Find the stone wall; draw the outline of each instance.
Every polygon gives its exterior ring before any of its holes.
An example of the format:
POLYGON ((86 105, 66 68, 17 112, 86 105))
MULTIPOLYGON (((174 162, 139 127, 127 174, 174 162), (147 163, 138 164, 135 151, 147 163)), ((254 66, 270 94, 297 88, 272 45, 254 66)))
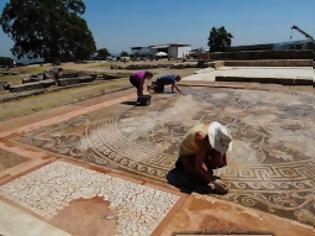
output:
POLYGON ((19 92, 33 90, 42 89, 55 85, 56 82, 52 79, 48 79, 46 80, 42 80, 44 81, 30 83, 15 85, 10 85, 8 86, 8 90, 11 92, 19 92))
POLYGON ((211 53, 210 55, 211 59, 216 60, 253 60, 272 59, 313 59, 314 55, 312 51, 313 50, 272 50, 274 51, 266 50, 262 50, 260 51, 250 51, 228 52, 223 52, 211 53))
POLYGON ((266 50, 272 50, 274 46, 274 44, 258 44, 254 45, 250 45, 238 46, 228 47, 224 50, 227 52, 232 52, 249 51, 266 50))
POLYGON ((111 69, 117 69, 134 70, 141 70, 150 69, 163 68, 167 68, 171 65, 167 64, 133 64, 126 66, 113 65, 112 64, 111 69))
POLYGON ((93 76, 89 76, 85 77, 69 78, 62 78, 57 80, 57 85, 60 86, 65 86, 75 84, 88 83, 93 82, 96 78, 93 76))
POLYGON ((269 83, 273 84, 290 85, 296 85, 313 86, 313 81, 309 79, 303 79, 279 78, 273 78, 265 77, 267 78, 255 77, 249 77, 231 76, 216 76, 215 79, 215 81, 224 82, 243 82, 250 83, 248 82, 261 83, 269 83))
POLYGON ((190 68, 194 68, 198 67, 198 62, 186 62, 182 63, 178 63, 170 65, 169 67, 173 69, 179 69, 190 68))
POLYGON ((297 41, 284 43, 278 43, 260 44, 248 45, 238 46, 234 46, 225 48, 224 52, 230 52, 249 51, 254 51, 269 50, 280 49, 284 50, 284 49, 288 50, 292 50, 299 49, 297 50, 304 49, 313 49, 314 47, 312 42, 308 41, 309 42, 302 40, 301 41, 297 41), (287 48, 278 48, 276 47, 280 47, 283 46, 287 48))
POLYGON ((253 66, 254 67, 302 67, 312 67, 313 65, 313 60, 311 59, 289 59, 285 60, 282 59, 278 60, 243 60, 225 61, 223 62, 223 66, 232 67, 243 67, 241 66, 249 67, 253 66))
POLYGON ((206 64, 202 62, 195 61, 193 62, 187 62, 168 64, 134 64, 127 66, 112 65, 111 68, 112 69, 132 70, 144 70, 148 69, 167 68, 177 69, 194 68, 204 68, 208 66, 206 64))

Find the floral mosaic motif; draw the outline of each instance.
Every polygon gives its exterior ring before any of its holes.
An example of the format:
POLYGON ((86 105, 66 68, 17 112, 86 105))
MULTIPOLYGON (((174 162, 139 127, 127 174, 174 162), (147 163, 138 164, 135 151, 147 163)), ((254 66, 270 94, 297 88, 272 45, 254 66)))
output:
POLYGON ((124 105, 117 105, 108 109, 100 110, 53 126, 28 133, 19 139, 21 142, 51 151, 99 164, 104 165, 164 181, 168 171, 174 167, 180 143, 188 129, 199 122, 208 123, 216 119, 229 127, 232 132, 233 140, 233 152, 229 154, 231 162, 229 166, 216 172, 229 183, 230 193, 223 198, 248 206, 254 207, 310 224, 315 224, 308 219, 315 214, 314 202, 315 162, 315 112, 314 95, 298 93, 288 93, 242 90, 214 89, 185 89, 186 96, 155 96, 150 107, 132 107, 124 105))
POLYGON ((101 197, 110 202, 110 208, 118 212, 116 230, 116 235, 150 235, 177 201, 179 197, 175 195, 149 187, 137 184, 121 179, 103 174, 67 163, 57 161, 10 182, 0 187, 0 195, 8 198, 27 208, 41 216, 51 219, 62 209, 72 201, 81 198, 90 199, 96 196, 101 197))

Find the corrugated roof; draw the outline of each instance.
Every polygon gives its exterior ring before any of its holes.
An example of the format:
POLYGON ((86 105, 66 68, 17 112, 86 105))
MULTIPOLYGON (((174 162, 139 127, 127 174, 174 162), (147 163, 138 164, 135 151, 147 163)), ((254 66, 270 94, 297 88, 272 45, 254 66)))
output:
POLYGON ((147 47, 131 47, 131 50, 139 50, 143 48, 149 48, 147 47))
POLYGON ((175 47, 183 47, 192 46, 189 44, 184 44, 174 43, 171 43, 167 44, 159 44, 148 46, 151 48, 158 49, 162 48, 175 47))

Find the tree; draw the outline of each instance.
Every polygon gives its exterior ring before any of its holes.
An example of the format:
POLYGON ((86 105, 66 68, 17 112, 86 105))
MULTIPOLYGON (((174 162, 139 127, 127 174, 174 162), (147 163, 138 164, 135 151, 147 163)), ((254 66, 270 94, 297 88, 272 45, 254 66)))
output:
POLYGON ((105 60, 107 59, 107 57, 111 56, 111 55, 106 48, 102 48, 97 51, 97 54, 96 58, 98 59, 105 60))
POLYGON ((128 57, 129 55, 126 51, 122 51, 120 55, 122 57, 128 57))
POLYGON ((14 46, 11 50, 14 55, 20 58, 25 56, 29 58, 42 58, 48 62, 79 60, 89 59, 96 49, 94 40, 91 32, 88 28, 86 21, 80 17, 85 11, 85 6, 82 0, 31 0, 23 1, 11 0, 4 8, 0 20, 0 24, 4 32, 8 34, 15 42, 14 46))
POLYGON ((231 46, 231 41, 233 37, 233 35, 226 30, 224 26, 222 26, 219 28, 212 27, 208 40, 208 45, 210 49, 210 52, 221 52, 225 50, 225 48, 231 46))
POLYGON ((0 67, 12 66, 13 64, 13 62, 14 60, 8 57, 0 57, 0 67))

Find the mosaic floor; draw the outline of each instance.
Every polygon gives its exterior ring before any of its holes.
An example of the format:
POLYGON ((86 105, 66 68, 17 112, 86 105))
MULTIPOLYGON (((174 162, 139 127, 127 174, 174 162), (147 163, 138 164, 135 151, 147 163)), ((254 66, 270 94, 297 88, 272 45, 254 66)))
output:
POLYGON ((7 152, 3 150, 0 150, 0 172, 12 167, 13 167, 22 163, 28 160, 27 158, 13 154, 14 153, 7 152))
POLYGON ((285 220, 276 216, 251 209, 212 197, 193 194, 188 196, 168 187, 152 183, 149 179, 135 179, 123 173, 64 159, 59 159, 33 170, 0 186, 0 212, 5 214, 0 214, 0 235, 32 236, 36 235, 55 236, 88 236, 93 235, 97 236, 112 235, 134 236, 143 235, 162 236, 205 233, 210 234, 229 234, 252 233, 259 234, 268 232, 272 235, 290 235, 294 236, 307 235, 315 235, 315 231, 311 227, 302 225, 297 222, 285 220))
POLYGON ((186 96, 178 96, 166 95, 154 97, 153 104, 149 107, 136 107, 124 104, 120 104, 79 116, 63 122, 27 133, 14 139, 18 142, 60 154, 113 168, 164 181, 167 174, 174 166, 177 156, 179 145, 186 131, 195 124, 202 122, 207 123, 217 120, 229 126, 234 137, 233 150, 230 154, 229 165, 216 173, 229 183, 230 193, 222 198, 244 205, 256 208, 311 225, 315 225, 315 198, 314 194, 315 178, 315 110, 314 95, 302 93, 286 93, 265 91, 218 89, 186 89, 185 91, 186 96))
POLYGON ((150 235, 178 200, 179 196, 150 187, 134 183, 115 177, 103 174, 64 162, 57 161, 10 182, 0 187, 0 195, 9 199, 52 222, 63 222, 57 219, 62 209, 69 205, 72 201, 80 199, 91 199, 98 197, 109 202, 108 208, 113 211, 107 216, 102 213, 103 218, 109 217, 109 220, 117 220, 114 233, 117 235, 150 235))

